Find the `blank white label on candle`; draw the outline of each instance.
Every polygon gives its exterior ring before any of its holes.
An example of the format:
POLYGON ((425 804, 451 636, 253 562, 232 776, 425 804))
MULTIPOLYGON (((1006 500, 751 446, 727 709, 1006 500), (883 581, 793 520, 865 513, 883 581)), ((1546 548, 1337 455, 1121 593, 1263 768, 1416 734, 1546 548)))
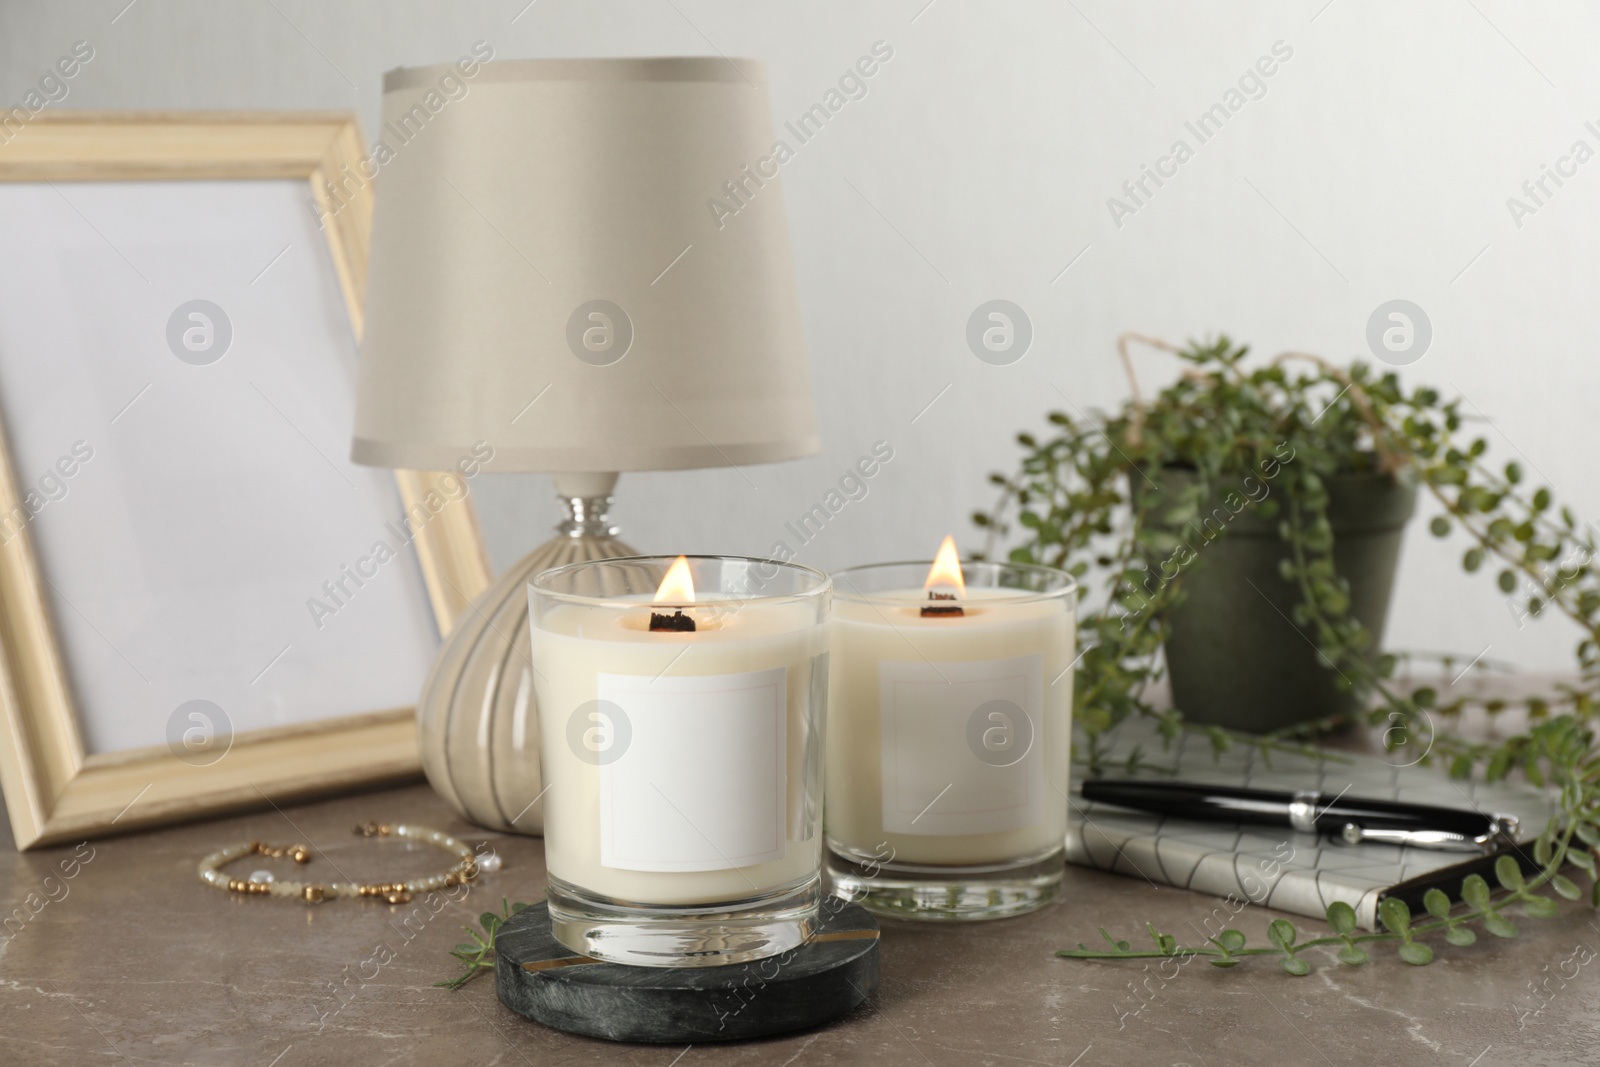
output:
POLYGON ((787 667, 752 672, 678 677, 599 674, 597 698, 619 707, 627 718, 627 750, 600 767, 600 862, 603 867, 638 871, 679 872, 724 870, 780 859, 784 856, 787 783, 787 667))
POLYGON ((923 661, 879 661, 883 826, 886 831, 911 835, 965 835, 1006 831, 1038 823, 1044 816, 1042 655, 1035 654, 1005 659, 931 663, 923 661))

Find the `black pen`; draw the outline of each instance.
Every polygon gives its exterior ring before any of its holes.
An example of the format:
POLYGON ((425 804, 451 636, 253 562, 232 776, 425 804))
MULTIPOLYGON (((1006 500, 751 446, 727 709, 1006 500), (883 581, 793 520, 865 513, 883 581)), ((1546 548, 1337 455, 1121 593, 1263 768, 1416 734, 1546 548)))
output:
POLYGON ((1169 781, 1090 779, 1083 782, 1082 795, 1087 800, 1187 819, 1283 826, 1302 832, 1330 836, 1351 844, 1375 842, 1443 850, 1491 851, 1502 844, 1515 842, 1519 821, 1514 815, 1353 797, 1341 794, 1331 796, 1315 791, 1277 791, 1169 781))

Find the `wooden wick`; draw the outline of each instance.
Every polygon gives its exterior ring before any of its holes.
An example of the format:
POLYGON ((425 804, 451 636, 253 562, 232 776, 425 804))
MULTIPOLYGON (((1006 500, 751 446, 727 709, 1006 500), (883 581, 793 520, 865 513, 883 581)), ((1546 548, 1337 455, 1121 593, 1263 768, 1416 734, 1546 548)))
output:
MULTIPOLYGON (((921 617, 959 617, 964 616, 964 608, 958 604, 926 604, 921 607, 920 611, 921 617)), ((953 601, 957 599, 956 595, 952 593, 941 593, 930 590, 928 595, 929 601, 953 601)))
POLYGON ((654 632, 695 632, 697 628, 694 618, 685 614, 682 610, 678 609, 670 616, 665 614, 652 612, 650 618, 649 631, 654 632))

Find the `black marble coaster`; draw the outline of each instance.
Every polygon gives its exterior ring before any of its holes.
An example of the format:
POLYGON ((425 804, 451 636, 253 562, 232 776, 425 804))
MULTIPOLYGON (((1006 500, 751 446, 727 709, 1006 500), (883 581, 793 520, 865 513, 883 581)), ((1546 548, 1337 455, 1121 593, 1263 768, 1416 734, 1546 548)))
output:
POLYGON ((547 905, 541 904, 518 913, 501 927, 495 937, 495 977, 499 999, 513 1011, 558 1030, 606 1040, 653 1043, 702 1043, 768 1036, 817 1025, 839 1017, 863 1002, 879 982, 879 926, 864 909, 830 897, 823 902, 817 935, 806 944, 783 954, 745 964, 697 968, 647 968, 603 962, 576 955, 552 936, 547 905))

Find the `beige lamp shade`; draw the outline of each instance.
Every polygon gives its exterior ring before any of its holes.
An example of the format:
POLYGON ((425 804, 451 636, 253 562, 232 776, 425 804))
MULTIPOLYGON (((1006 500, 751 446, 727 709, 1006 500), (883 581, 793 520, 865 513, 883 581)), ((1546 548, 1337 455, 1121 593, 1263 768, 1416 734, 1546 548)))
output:
POLYGON ((353 449, 358 464, 424 469, 452 468, 482 440, 494 447, 494 471, 586 472, 692 468, 772 462, 814 453, 819 447, 764 65, 749 59, 681 58, 492 61, 468 77, 455 65, 397 69, 386 74, 366 310, 353 449))

